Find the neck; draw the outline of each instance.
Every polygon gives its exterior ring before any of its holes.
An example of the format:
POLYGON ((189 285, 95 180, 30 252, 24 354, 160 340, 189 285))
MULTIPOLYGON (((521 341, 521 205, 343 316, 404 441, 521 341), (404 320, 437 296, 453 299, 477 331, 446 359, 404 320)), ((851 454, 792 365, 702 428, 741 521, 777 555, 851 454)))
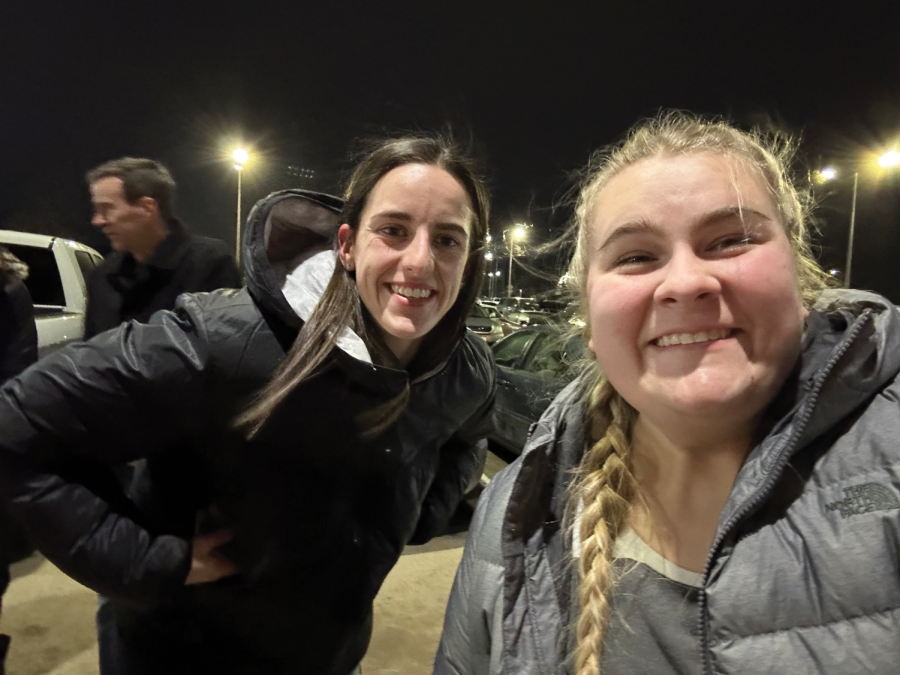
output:
POLYGON ((149 259, 158 247, 169 235, 169 228, 165 222, 160 218, 152 221, 148 224, 145 231, 145 235, 142 239, 130 252, 137 262, 142 263, 149 259))
POLYGON ((416 340, 407 340, 399 339, 383 331, 384 343, 405 369, 412 361, 416 354, 421 343, 421 338, 416 340))
POLYGON ((670 433, 640 415, 634 425, 632 437, 635 474, 642 488, 655 486, 667 490, 689 489, 700 481, 721 479, 728 483, 729 488, 752 446, 754 424, 743 430, 717 434, 708 428, 703 435, 670 433))
POLYGON ((730 494, 737 475, 752 446, 754 424, 739 432, 716 433, 710 428, 702 435, 668 433, 645 418, 639 417, 632 432, 633 469, 638 488, 639 499, 633 504, 631 523, 637 533, 665 558, 694 571, 702 571, 723 508, 730 494))

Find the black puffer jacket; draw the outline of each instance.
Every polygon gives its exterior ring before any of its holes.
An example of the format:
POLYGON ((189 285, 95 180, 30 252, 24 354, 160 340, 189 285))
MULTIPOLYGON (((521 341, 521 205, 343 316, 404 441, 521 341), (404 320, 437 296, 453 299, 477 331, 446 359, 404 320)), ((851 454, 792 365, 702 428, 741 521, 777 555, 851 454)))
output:
MULTIPOLYGON (((27 289, 21 280, 14 278, 4 283, 5 274, 0 269, 0 385, 21 372, 36 361, 38 356, 37 335, 32 301, 27 289)), ((29 555, 34 550, 19 528, 10 520, 5 508, 0 507, 0 566, 4 567, 29 555)), ((0 596, 6 584, 2 582, 0 590, 0 596)), ((0 576, 5 579, 5 571, 0 576)))
POLYGON ((336 258, 331 249, 341 203, 333 197, 298 191, 275 194, 252 211, 244 246, 248 289, 181 296, 175 311, 157 313, 147 325, 131 323, 54 354, 0 392, 0 491, 45 555, 72 577, 116 601, 119 632, 150 673, 348 673, 361 660, 369 640, 372 600, 406 544, 430 538, 455 509, 474 465, 493 397, 493 369, 489 351, 479 339, 467 333, 436 373, 412 382, 409 406, 397 423, 373 441, 361 442, 355 422, 357 414, 393 397, 406 384, 407 374, 366 363, 362 340, 345 330, 326 370, 294 391, 251 443, 233 429, 232 420, 273 373, 328 280, 336 258), (214 502, 236 535, 227 552, 242 570, 237 578, 185 588, 196 511, 214 502), (72 479, 88 461, 117 463, 147 457, 133 496, 137 511, 114 507, 72 479), (290 304, 281 289, 290 270, 293 300, 290 304), (75 451, 61 453, 62 440, 75 451))

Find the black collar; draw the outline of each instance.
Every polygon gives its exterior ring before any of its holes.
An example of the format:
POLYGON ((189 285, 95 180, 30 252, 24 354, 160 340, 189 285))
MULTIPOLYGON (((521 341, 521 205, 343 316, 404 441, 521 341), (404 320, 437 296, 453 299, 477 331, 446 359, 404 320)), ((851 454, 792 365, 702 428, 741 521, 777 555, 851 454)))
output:
POLYGON ((109 271, 109 276, 126 277, 143 276, 140 270, 145 269, 148 273, 151 268, 168 271, 176 269, 179 265, 186 252, 189 240, 187 232, 181 222, 177 218, 173 218, 168 221, 169 234, 143 263, 138 263, 130 252, 120 253, 118 263, 109 271))
POLYGON ((177 218, 173 218, 168 221, 169 234, 157 247, 144 264, 148 266, 164 270, 173 270, 179 265, 187 247, 188 237, 186 230, 177 218))

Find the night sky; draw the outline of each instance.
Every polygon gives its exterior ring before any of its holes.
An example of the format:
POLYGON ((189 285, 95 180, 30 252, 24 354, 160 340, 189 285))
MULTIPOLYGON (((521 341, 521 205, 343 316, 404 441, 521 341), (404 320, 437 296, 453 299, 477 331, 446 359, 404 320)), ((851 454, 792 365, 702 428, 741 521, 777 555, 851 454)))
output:
MULTIPOLYGON (((900 149, 900 23, 889 2, 554 2, 535 3, 403 2, 338 3, 294 2, 50 2, 3 0, 0 7, 0 227, 65 235, 106 251, 104 238, 92 229, 84 172, 103 161, 125 155, 154 157, 168 165, 179 184, 179 214, 193 232, 233 241, 236 176, 226 154, 240 142, 255 151, 244 175, 244 209, 271 190, 295 186, 337 192, 360 139, 404 130, 452 128, 460 137, 475 138, 494 193, 493 232, 526 219, 545 240, 568 219, 571 176, 594 150, 619 138, 636 119, 668 107, 721 115, 741 124, 772 123, 802 137, 803 172, 830 162, 846 173, 866 150, 900 149)), ((860 174, 854 286, 874 289, 900 302, 900 170, 885 178, 860 174)), ((821 189, 822 262, 829 267, 843 265, 850 205, 850 182, 846 178, 821 189)))

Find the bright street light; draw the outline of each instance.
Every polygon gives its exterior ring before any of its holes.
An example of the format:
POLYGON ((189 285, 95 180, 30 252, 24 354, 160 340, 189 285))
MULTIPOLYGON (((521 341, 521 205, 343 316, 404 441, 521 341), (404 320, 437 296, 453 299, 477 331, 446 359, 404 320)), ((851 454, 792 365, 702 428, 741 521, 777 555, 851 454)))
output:
POLYGON ((837 173, 835 169, 831 167, 825 167, 817 172, 817 177, 820 182, 824 182, 832 180, 837 177, 837 173))
POLYGON ((233 152, 232 156, 235 162, 242 165, 247 163, 249 159, 249 156, 246 150, 242 149, 237 149, 233 152))
POLYGON ((880 157, 878 161, 878 165, 885 168, 895 166, 900 164, 900 152, 896 151, 889 151, 880 157))
POLYGON ((484 255, 484 259, 489 261, 493 259, 493 254, 491 251, 487 251, 484 255))

